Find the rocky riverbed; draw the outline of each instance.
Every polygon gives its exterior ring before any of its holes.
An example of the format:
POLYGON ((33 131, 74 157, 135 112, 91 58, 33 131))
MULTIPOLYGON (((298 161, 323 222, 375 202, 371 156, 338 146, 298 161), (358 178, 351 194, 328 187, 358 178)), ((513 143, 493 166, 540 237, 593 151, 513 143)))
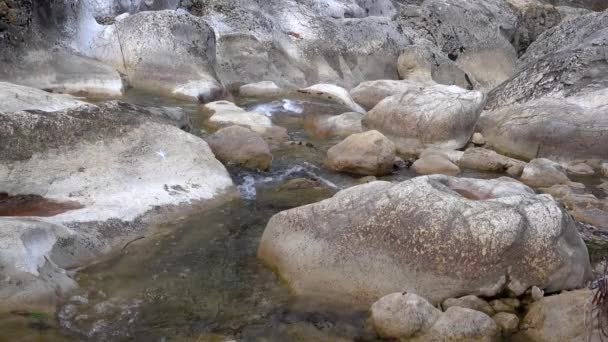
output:
POLYGON ((599 312, 608 304, 593 297, 605 291, 608 232, 608 15, 601 1, 492 0, 488 1, 434 0, 179 1, 175 0, 123 1, 101 0, 53 2, 0 0, 0 263, 0 341, 156 341, 600 341, 607 321, 599 312))

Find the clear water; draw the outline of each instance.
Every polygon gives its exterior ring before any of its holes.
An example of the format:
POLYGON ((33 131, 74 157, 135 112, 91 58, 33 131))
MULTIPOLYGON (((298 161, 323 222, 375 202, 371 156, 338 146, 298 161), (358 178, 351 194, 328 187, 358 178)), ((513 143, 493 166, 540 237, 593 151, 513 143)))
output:
MULTIPOLYGON (((298 142, 273 152, 274 157, 272 171, 259 173, 236 169, 228 170, 243 194, 243 198, 164 226, 153 236, 133 242, 120 252, 97 264, 80 271, 75 276, 80 286, 78 293, 59 307, 56 317, 38 316, 30 314, 0 316, 0 341, 292 341, 376 341, 377 337, 366 323, 367 312, 352 308, 335 306, 309 298, 297 298, 291 295, 279 278, 256 258, 257 244, 270 217, 280 211, 327 198, 340 189, 357 184, 357 178, 347 175, 330 172, 322 168, 323 159, 328 148, 340 139, 321 139, 306 129, 306 121, 317 115, 336 115, 348 110, 334 104, 307 100, 294 96, 286 104, 285 99, 235 99, 236 103, 246 108, 267 111, 274 123, 287 128, 291 140, 298 142)), ((204 125, 206 116, 198 105, 132 91, 125 96, 125 101, 147 106, 180 106, 194 117, 195 134, 204 136, 212 131, 204 125)), ((404 169, 382 179, 400 182, 416 175, 404 169)), ((463 176, 482 178, 493 178, 501 175, 466 171, 463 176)))

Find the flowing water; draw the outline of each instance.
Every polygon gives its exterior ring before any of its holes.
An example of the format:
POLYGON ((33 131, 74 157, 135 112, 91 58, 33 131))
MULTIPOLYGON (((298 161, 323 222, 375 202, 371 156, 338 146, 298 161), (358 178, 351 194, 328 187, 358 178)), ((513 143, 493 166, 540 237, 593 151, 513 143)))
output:
MULTIPOLYGON (((287 288, 276 275, 256 258, 258 242, 270 217, 280 211, 327 198, 340 189, 357 184, 357 178, 324 170, 322 164, 326 150, 339 140, 319 138, 305 128, 307 121, 317 115, 336 115, 348 110, 334 104, 293 97, 261 100, 235 99, 239 105, 266 113, 276 124, 287 128, 293 143, 273 152, 274 157, 272 170, 268 172, 254 172, 237 169, 229 170, 243 197, 162 227, 155 235, 130 243, 120 251, 103 261, 74 273, 81 289, 58 308, 56 318, 34 313, 14 313, 0 317, 0 341, 302 341, 375 341, 377 337, 366 323, 367 311, 356 308, 334 306, 308 298, 291 297, 287 288)), ((204 124, 205 115, 198 105, 132 91, 125 96, 124 101, 147 106, 179 106, 194 117, 192 133, 203 137, 212 131, 204 124)), ((395 181, 404 180, 414 176, 409 170, 401 169, 384 179, 395 181)), ((500 175, 479 173, 464 173, 465 177, 492 178, 500 175)))

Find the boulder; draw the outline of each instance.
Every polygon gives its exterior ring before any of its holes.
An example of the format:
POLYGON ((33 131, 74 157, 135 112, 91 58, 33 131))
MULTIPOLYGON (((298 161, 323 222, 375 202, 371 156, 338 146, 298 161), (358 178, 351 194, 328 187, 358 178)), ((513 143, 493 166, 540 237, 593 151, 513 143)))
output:
POLYGON ((366 112, 364 108, 363 108, 353 100, 347 90, 338 86, 330 84, 317 84, 307 88, 299 89, 298 92, 302 94, 316 98, 326 99, 331 101, 336 102, 346 107, 355 112, 362 113, 366 112))
POLYGON ((269 170, 272 160, 272 155, 269 147, 265 140, 258 134, 247 128, 236 125, 220 129, 210 136, 205 138, 217 159, 228 165, 234 165, 252 169, 269 170))
POLYGON ((583 162, 584 163, 577 163, 571 164, 567 166, 566 170, 569 175, 576 176, 591 176, 595 174, 595 170, 592 166, 588 164, 583 162))
POLYGON ((512 313, 500 312, 495 315, 492 318, 502 333, 507 335, 512 334, 518 330, 519 323, 519 319, 517 315, 512 313))
POLYGON ((534 194, 532 190, 513 181, 497 180, 463 179, 436 175, 419 177, 396 184, 378 181, 352 187, 339 192, 331 198, 314 204, 281 212, 272 217, 265 230, 258 249, 258 257, 278 272, 295 294, 320 296, 337 301, 347 301, 366 305, 389 293, 404 291, 420 294, 435 304, 447 299, 467 294, 493 296, 506 291, 518 296, 534 285, 551 292, 579 287, 589 278, 590 266, 586 247, 579 236, 574 222, 550 196, 534 194), (492 193, 482 189, 498 189, 492 193))
POLYGON ((484 96, 480 91, 470 91, 454 86, 435 85, 428 87, 416 88, 401 94, 387 97, 375 106, 363 119, 363 125, 368 128, 378 130, 394 141, 400 153, 407 155, 416 155, 421 151, 430 147, 445 149, 457 149, 466 145, 472 134, 483 104, 484 96))
MULTIPOLYGON (((123 243, 133 234, 140 234, 157 222, 170 219, 170 215, 153 216, 168 207, 178 208, 221 198, 233 192, 232 181, 224 166, 213 156, 212 151, 203 140, 177 128, 174 122, 160 118, 140 107, 114 102, 57 112, 25 111, 0 115, 0 193, 38 195, 59 202, 71 201, 79 207, 44 219, 48 222, 67 225, 72 228, 79 238, 87 242, 91 254, 100 255, 123 243)), ((72 262, 77 265, 81 260, 75 257, 72 262)))
POLYGON ((361 125, 361 121, 363 117, 363 114, 355 112, 348 112, 340 115, 332 116, 322 116, 318 115, 306 121, 306 127, 313 131, 315 135, 324 138, 334 136, 348 136, 352 134, 361 133, 363 130, 361 125))
POLYGON ((181 11, 165 10, 141 12, 131 15, 120 15, 113 25, 105 26, 82 47, 83 53, 110 65, 126 76, 130 86, 149 91, 157 92, 193 101, 210 102, 223 95, 223 87, 216 79, 214 68, 216 52, 214 31, 204 20, 181 11))
POLYGON ((67 258, 73 258, 69 255, 79 248, 85 250, 83 245, 78 246, 80 241, 75 241, 76 233, 62 225, 54 224, 33 218, 0 217, 0 224, 2 228, 0 235, 0 312, 5 312, 16 309, 23 310, 29 310, 52 311, 59 302, 59 296, 65 295, 77 287, 76 282, 66 274, 64 261, 67 258))
POLYGON ((395 147, 393 143, 377 131, 374 130, 351 135, 341 142, 328 150, 325 165, 330 169, 335 171, 351 173, 361 175, 385 175, 393 172, 393 164, 395 157, 395 147))
POLYGON ((496 172, 500 173, 505 172, 512 176, 519 177, 523 171, 526 163, 518 160, 501 155, 491 150, 480 148, 469 148, 464 153, 459 162, 459 166, 462 168, 484 171, 496 172))
POLYGON ((87 105, 87 103, 79 100, 69 95, 53 94, 34 88, 4 82, 0 82, 0 97, 2 100, 0 103, 0 112, 8 113, 26 110, 38 110, 47 112, 51 112, 71 108, 75 108, 87 105))
POLYGON ((538 158, 531 161, 525 166, 521 178, 522 182, 528 185, 539 188, 548 187, 558 184, 568 184, 570 181, 561 165, 545 158, 538 158))
POLYGON ((366 109, 370 110, 380 102, 390 96, 396 95, 413 90, 419 89, 424 87, 424 84, 414 82, 405 80, 375 80, 373 81, 367 81, 361 83, 350 91, 350 95, 355 101, 366 109))
POLYGON ((21 63, 16 65, 7 63, 0 65, 0 79, 7 80, 13 83, 57 93, 65 93, 99 98, 112 97, 120 97, 123 93, 123 82, 119 73, 112 67, 95 60, 65 52, 30 51, 22 57, 21 63))
POLYGON ((471 90, 473 86, 468 79, 466 74, 452 61, 445 54, 428 42, 428 44, 418 44, 409 46, 404 49, 398 59, 397 66, 400 78, 423 83, 436 83, 448 85, 456 85, 471 90))
POLYGON ((513 306, 508 304, 508 303, 501 299, 496 299, 489 302, 490 305, 495 312, 499 313, 503 312, 508 313, 515 313, 517 309, 513 306))
POLYGON ((605 177, 608 177, 608 163, 602 163, 600 169, 600 174, 605 177))
POLYGON ((488 302, 476 296, 472 295, 468 295, 463 297, 457 298, 450 298, 445 300, 442 304, 442 309, 446 310, 451 307, 457 306, 458 307, 467 308, 478 311, 482 312, 489 316, 493 316, 495 313, 494 309, 490 306, 488 302))
POLYGON ((581 289, 543 298, 531 304, 521 323, 522 329, 518 335, 527 340, 543 342, 556 341, 577 341, 581 342, 590 341, 601 341, 600 334, 598 327, 596 314, 592 313, 592 308, 591 301, 594 295, 593 290, 581 289))
POLYGON ((467 341, 482 342, 498 341, 499 331, 497 326, 493 319, 481 312, 465 308, 457 307, 450 307, 446 312, 442 314, 435 324, 425 333, 414 338, 410 341, 425 342, 431 342, 454 341, 463 342, 467 341))
POLYGON ((394 338, 405 339, 428 330, 432 327, 442 314, 442 312, 433 306, 425 299, 413 293, 393 293, 382 297, 371 306, 371 323, 378 335, 385 338, 394 338))
POLYGON ((271 127, 272 123, 269 117, 259 112, 248 112, 231 102, 225 101, 216 101, 204 105, 202 110, 210 112, 209 123, 220 126, 238 125, 248 127, 255 131, 265 130, 271 127))
MULTIPOLYGON (((605 147, 608 143, 608 138, 604 133, 608 123, 608 88, 583 95, 564 98, 558 98, 548 97, 519 104, 508 105, 491 111, 485 111, 481 114, 478 124, 478 128, 486 139, 487 145, 498 152, 524 159, 549 158, 560 160, 602 159, 608 158, 608 151, 605 147)), ((532 88, 540 88, 533 85, 528 86, 532 88)))
POLYGON ((444 153, 441 151, 433 151, 427 152, 425 151, 418 160, 417 160, 412 164, 411 169, 420 174, 442 174, 447 175, 454 176, 460 173, 460 168, 450 160, 446 153, 444 153))
POLYGON ((515 8, 518 14, 518 23, 513 44, 516 48, 519 54, 523 54, 529 46, 532 43, 545 31, 559 24, 562 18, 560 11, 554 6, 539 0, 507 0, 509 4, 515 8))
POLYGON ((239 95, 246 97, 269 97, 278 96, 285 92, 284 90, 277 86, 274 82, 270 81, 261 81, 263 82, 252 83, 244 85, 239 88, 239 95))

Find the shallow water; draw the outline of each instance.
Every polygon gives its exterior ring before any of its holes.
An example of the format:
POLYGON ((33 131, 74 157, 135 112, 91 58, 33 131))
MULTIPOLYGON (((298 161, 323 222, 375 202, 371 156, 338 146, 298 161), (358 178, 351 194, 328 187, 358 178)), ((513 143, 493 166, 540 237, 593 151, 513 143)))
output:
MULTIPOLYGON (((185 220, 162 226, 155 235, 130 243, 118 253, 75 274, 81 290, 59 308, 57 317, 43 317, 30 313, 0 317, 0 341, 323 341, 376 341, 377 337, 366 323, 367 313, 353 308, 333 306, 323 302, 290 296, 287 286, 256 258, 257 246, 269 218, 279 211, 328 198, 338 190, 357 184, 356 177, 328 171, 322 168, 323 159, 328 148, 341 139, 322 139, 305 128, 307 120, 316 115, 335 115, 349 110, 335 104, 308 100, 295 96, 290 98, 248 99, 234 99, 243 108, 264 111, 278 125, 287 128, 292 144, 273 152, 273 166, 269 172, 254 172, 237 169, 229 170, 243 197, 216 208, 193 215, 185 220)), ((204 124, 206 116, 196 104, 130 91, 123 100, 146 106, 179 106, 192 115, 194 124, 193 134, 204 136, 214 130, 204 124)), ((395 182, 416 176, 410 170, 402 169, 383 179, 395 182)), ((464 171, 463 176, 482 178, 497 178, 498 174, 464 171)))

